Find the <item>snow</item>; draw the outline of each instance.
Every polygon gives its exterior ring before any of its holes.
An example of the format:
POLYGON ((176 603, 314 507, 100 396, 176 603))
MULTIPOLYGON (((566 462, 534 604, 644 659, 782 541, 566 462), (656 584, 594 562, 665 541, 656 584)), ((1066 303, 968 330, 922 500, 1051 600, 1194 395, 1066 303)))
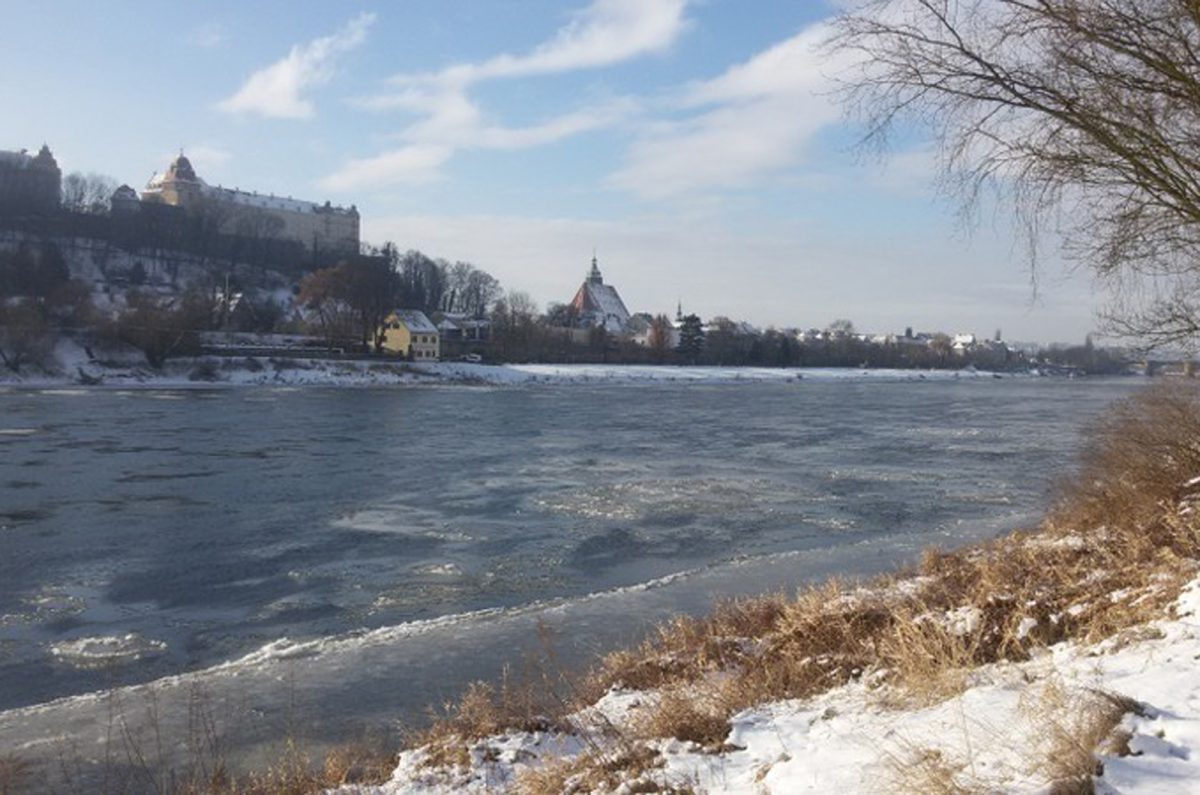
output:
MULTIPOLYGON (((855 683, 805 701, 785 701, 762 705, 734 716, 725 751, 717 754, 674 739, 653 742, 666 764, 648 774, 657 783, 689 784, 695 791, 741 793, 865 793, 896 790, 923 791, 915 762, 922 759, 931 768, 955 771, 955 781, 971 791, 1041 794, 1052 791, 1046 765, 1055 754, 1053 739, 1064 731, 1078 737, 1079 716, 1088 705, 1100 704, 1104 693, 1128 697, 1139 704, 1118 725, 1128 736, 1128 755, 1118 755, 1116 746, 1097 751, 1096 792, 1110 794, 1200 793, 1200 679, 1194 668, 1200 656, 1200 578, 1186 588, 1171 617, 1096 645, 1062 644, 1027 662, 990 665, 973 672, 966 690, 938 704, 896 709, 865 684, 855 683)), ((653 693, 613 690, 594 706, 572 716, 577 733, 513 732, 481 741, 470 749, 470 766, 441 770, 427 765, 425 749, 401 752, 391 780, 381 786, 342 787, 342 795, 412 795, 444 791, 493 792, 512 785, 522 770, 543 763, 544 758, 571 757, 593 746, 595 726, 621 727, 653 693)))
POLYGON ((488 365, 459 362, 411 363, 390 359, 350 360, 289 359, 285 350, 276 357, 205 357, 170 359, 161 372, 145 367, 141 355, 134 350, 100 354, 108 365, 102 366, 89 358, 83 347, 69 339, 62 339, 53 351, 56 364, 50 372, 36 373, 29 369, 20 376, 0 370, 0 387, 51 388, 84 383, 109 387, 186 388, 226 386, 312 386, 355 387, 450 384, 509 386, 575 384, 727 384, 796 383, 834 381, 941 381, 991 379, 992 374, 967 371, 925 371, 880 369, 712 367, 684 367, 641 365, 552 365, 542 364, 488 365), (201 364, 212 373, 197 373, 201 364))
POLYGON ((587 283, 583 286, 588 298, 588 304, 592 311, 608 330, 615 333, 619 333, 629 321, 630 315, 622 300, 614 287, 610 285, 587 283))
POLYGON ((434 334, 438 333, 438 328, 434 326, 427 316, 419 310, 399 309, 392 313, 396 320, 404 323, 410 333, 429 334, 434 334))
POLYGON ((958 608, 948 613, 946 617, 948 629, 954 636, 968 636, 973 634, 977 631, 983 620, 982 612, 976 607, 968 606, 958 608))
POLYGON ((329 206, 309 201, 282 197, 271 194, 262 194, 221 187, 208 187, 208 193, 218 199, 247 206, 296 213, 317 213, 326 212, 345 215, 351 211, 342 207, 329 206))
POLYGON ((1020 620, 1019 624, 1016 631, 1016 635, 1017 639, 1021 640, 1025 639, 1032 630, 1038 626, 1038 620, 1034 618, 1026 616, 1020 620))

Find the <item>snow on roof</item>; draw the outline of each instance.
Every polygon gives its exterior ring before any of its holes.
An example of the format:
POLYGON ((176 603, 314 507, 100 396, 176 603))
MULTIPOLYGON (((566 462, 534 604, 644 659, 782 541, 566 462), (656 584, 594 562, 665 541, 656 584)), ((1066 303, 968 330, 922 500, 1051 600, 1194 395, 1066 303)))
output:
POLYGON ((602 313, 607 317, 615 317, 623 324, 629 321, 630 315, 614 286, 589 282, 584 285, 592 309, 602 313))
POLYGON ((219 187, 208 187, 207 192, 214 197, 237 204, 279 211, 298 213, 317 212, 325 212, 346 214, 354 211, 340 207, 336 207, 327 202, 323 205, 309 201, 277 196, 272 194, 263 194, 219 187))
POLYGON ((485 317, 479 317, 468 313, 460 312, 446 312, 442 314, 444 321, 451 323, 456 327, 465 328, 470 328, 490 325, 490 320, 485 317))
MULTIPOLYGON (((263 194, 209 185, 192 170, 188 162, 183 180, 177 176, 171 177, 171 181, 182 181, 186 183, 199 185, 204 194, 212 198, 230 203, 282 212, 309 213, 354 214, 358 211, 353 206, 349 209, 333 205, 327 201, 323 204, 309 201, 277 196, 269 193, 263 194)), ((151 191, 161 190, 168 181, 169 174, 155 172, 147 183, 146 190, 151 191)), ((187 161, 181 157, 173 163, 173 169, 178 163, 187 161)))
POLYGON ((438 330, 424 313, 418 310, 410 310, 401 309, 393 311, 393 314, 398 322, 403 323, 410 333, 420 333, 425 334, 438 333, 438 330))

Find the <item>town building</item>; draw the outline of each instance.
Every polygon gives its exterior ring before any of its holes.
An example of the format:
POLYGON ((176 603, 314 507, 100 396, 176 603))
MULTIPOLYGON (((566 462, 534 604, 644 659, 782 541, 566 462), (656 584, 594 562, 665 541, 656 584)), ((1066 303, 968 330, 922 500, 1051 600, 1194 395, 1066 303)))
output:
POLYGON ((569 305, 577 326, 584 328, 603 328, 611 334, 621 334, 625 332, 630 322, 630 314, 615 288, 604 283, 596 257, 593 256, 589 273, 569 305))
POLYGON ((491 320, 485 317, 477 317, 463 313, 442 312, 434 314, 437 319, 436 325, 442 341, 486 342, 490 338, 491 320))
POLYGON ((389 314, 384 323, 382 347, 385 351, 401 355, 413 361, 437 361, 440 357, 440 334, 438 329, 423 312, 416 310, 404 310, 398 309, 389 314))
POLYGON ((48 146, 44 144, 36 155, 30 155, 26 150, 14 151, 0 151, 0 208, 12 211, 29 212, 46 212, 55 210, 61 206, 62 173, 48 146))
POLYGON ((141 193, 141 200, 180 207, 190 212, 212 211, 220 224, 221 231, 230 234, 250 234, 275 237, 300 242, 310 254, 358 254, 360 238, 360 218, 356 207, 345 208, 332 205, 328 200, 324 204, 209 185, 198 176, 188 158, 181 153, 169 166, 166 172, 154 175, 141 193))
POLYGON ((114 192, 110 198, 110 207, 113 214, 119 216, 127 216, 137 214, 140 208, 140 199, 136 191, 127 184, 121 184, 114 192))

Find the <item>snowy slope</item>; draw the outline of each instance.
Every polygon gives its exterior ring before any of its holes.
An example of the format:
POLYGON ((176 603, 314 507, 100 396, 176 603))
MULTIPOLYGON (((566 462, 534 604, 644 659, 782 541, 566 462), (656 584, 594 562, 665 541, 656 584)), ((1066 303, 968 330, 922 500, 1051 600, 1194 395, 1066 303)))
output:
MULTIPOLYGON (((1125 744, 1098 751, 1098 793, 1200 793, 1200 579, 1186 589, 1176 608, 1177 616, 1090 647, 1066 643, 1027 663, 989 666, 974 673, 969 688, 949 700, 923 708, 895 709, 861 683, 840 688, 808 701, 777 702, 736 715, 725 751, 717 755, 676 739, 656 743, 666 764, 644 775, 660 784, 692 787, 696 791, 743 793, 874 793, 898 790, 923 792, 944 775, 971 792, 1050 793, 1048 770, 1064 758, 1062 739, 1083 736, 1084 717, 1094 706, 1113 703, 1106 693, 1132 698, 1139 706, 1120 720, 1125 744)), ((540 766, 547 758, 575 756, 597 742, 589 727, 622 724, 651 693, 612 692, 588 713, 575 716, 581 735, 511 733, 479 742, 472 750, 470 768, 435 769, 424 765, 425 750, 402 752, 392 780, 380 787, 343 787, 342 795, 411 795, 446 791, 493 792, 510 788, 523 770, 540 766)))

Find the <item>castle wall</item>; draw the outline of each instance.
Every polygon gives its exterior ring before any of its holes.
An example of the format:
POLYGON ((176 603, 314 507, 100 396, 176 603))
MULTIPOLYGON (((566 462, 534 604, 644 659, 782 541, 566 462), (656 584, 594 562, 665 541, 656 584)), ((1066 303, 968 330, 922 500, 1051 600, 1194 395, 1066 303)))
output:
POLYGON ((35 158, 23 152, 0 152, 0 208, 21 211, 52 211, 61 205, 61 171, 46 149, 46 154, 35 158))
POLYGON ((284 225, 282 236, 301 242, 310 251, 342 251, 348 254, 357 253, 359 246, 359 216, 343 212, 327 211, 318 208, 314 211, 304 212, 293 212, 273 210, 264 210, 280 218, 284 225))
POLYGON ((311 253, 333 252, 351 255, 359 253, 360 219, 356 210, 286 198, 209 186, 196 176, 189 162, 181 155, 164 176, 154 178, 142 193, 142 200, 160 202, 192 210, 204 202, 217 203, 230 211, 222 220, 221 231, 228 234, 241 234, 239 227, 249 214, 264 214, 278 219, 281 227, 274 232, 281 238, 298 242, 311 253))

